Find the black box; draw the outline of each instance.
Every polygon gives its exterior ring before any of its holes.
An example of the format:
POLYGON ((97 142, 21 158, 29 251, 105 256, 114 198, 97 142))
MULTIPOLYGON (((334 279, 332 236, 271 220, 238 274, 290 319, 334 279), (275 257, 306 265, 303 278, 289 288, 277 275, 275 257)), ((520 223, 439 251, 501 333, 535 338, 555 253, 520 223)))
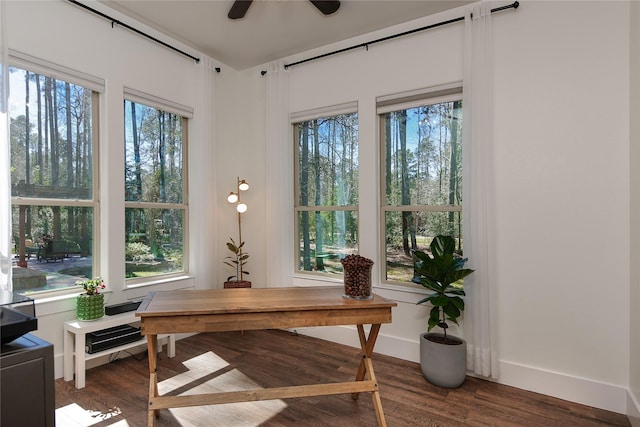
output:
POLYGON ((142 301, 131 301, 129 302, 121 303, 108 306, 105 306, 105 315, 114 315, 137 310, 142 301))
POLYGON ((140 340, 142 337, 140 329, 130 325, 122 325, 110 328, 109 328, 86 334, 86 352, 90 354, 109 349, 122 345, 140 340))

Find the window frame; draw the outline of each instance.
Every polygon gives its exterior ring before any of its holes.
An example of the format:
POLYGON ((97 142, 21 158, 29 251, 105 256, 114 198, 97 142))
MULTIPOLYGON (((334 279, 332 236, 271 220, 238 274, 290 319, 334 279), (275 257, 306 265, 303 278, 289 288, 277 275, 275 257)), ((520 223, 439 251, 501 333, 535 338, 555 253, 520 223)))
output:
MULTIPOLYGON (((100 112, 101 97, 105 89, 104 80, 81 72, 9 49, 8 61, 9 66, 85 88, 91 91, 91 144, 92 154, 91 199, 58 199, 46 197, 40 198, 11 195, 11 207, 30 206, 43 206, 50 207, 55 206, 88 208, 92 210, 92 241, 91 250, 92 274, 95 278, 100 275, 100 226, 100 137, 101 133, 100 112)), ((60 289, 37 290, 28 293, 29 297, 35 299, 47 298, 55 295, 78 294, 78 288, 74 284, 60 289)))
MULTIPOLYGON (((328 280, 333 279, 342 279, 342 272, 328 272, 308 271, 300 269, 300 223, 299 216, 301 212, 352 212, 356 219, 359 215, 359 203, 355 205, 310 205, 300 206, 299 146, 300 142, 298 129, 300 124, 313 120, 351 114, 355 114, 358 120, 358 148, 357 155, 359 159, 359 114, 357 101, 343 104, 318 108, 290 114, 290 123, 293 135, 292 141, 294 149, 293 153, 294 161, 293 176, 294 182, 293 191, 294 201, 293 205, 294 215, 293 256, 294 276, 307 278, 328 280)), ((360 238, 356 243, 356 253, 360 253, 360 238)), ((358 238, 360 232, 360 224, 358 220, 358 238)))
MULTIPOLYGON (((443 204, 439 205, 391 205, 387 203, 386 186, 386 170, 385 166, 386 156, 386 147, 384 139, 386 133, 384 116, 386 113, 455 101, 463 101, 463 89, 462 82, 454 82, 454 83, 376 98, 376 112, 378 124, 379 164, 379 194, 380 206, 379 229, 380 236, 379 251, 379 264, 380 282, 384 285, 398 286, 404 288, 420 288, 418 284, 387 279, 387 270, 386 218, 388 212, 431 212, 438 213, 457 212, 461 217, 463 213, 463 201, 458 205, 443 204)), ((460 143, 464 144, 464 136, 460 143)), ((462 229, 460 233, 462 238, 462 229)))
MULTIPOLYGON (((126 124, 124 104, 128 101, 161 111, 176 115, 181 118, 182 140, 182 203, 169 202, 165 203, 157 202, 131 201, 126 200, 126 192, 124 187, 122 191, 124 202, 124 212, 129 209, 181 210, 183 217, 182 270, 154 275, 146 277, 130 278, 125 277, 124 288, 128 289, 151 285, 189 275, 189 193, 188 189, 189 163, 188 159, 189 147, 189 120, 193 118, 193 109, 189 107, 166 100, 162 98, 144 93, 125 86, 123 98, 123 129, 126 124)), ((123 138, 123 147, 125 151, 123 169, 124 174, 127 160, 126 151, 126 138, 123 138)), ((125 261, 124 254, 126 249, 123 246, 123 264, 125 261)))

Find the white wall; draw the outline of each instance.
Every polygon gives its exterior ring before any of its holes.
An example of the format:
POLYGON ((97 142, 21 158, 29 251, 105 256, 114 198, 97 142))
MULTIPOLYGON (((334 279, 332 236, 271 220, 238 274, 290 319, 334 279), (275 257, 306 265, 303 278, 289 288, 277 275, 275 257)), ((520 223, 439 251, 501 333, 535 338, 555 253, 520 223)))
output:
POLYGON ((216 76, 216 94, 215 98, 217 117, 216 136, 218 143, 214 162, 218 194, 215 203, 219 212, 219 216, 216 226, 216 241, 215 246, 219 255, 209 261, 213 263, 216 273, 217 282, 221 287, 226 278, 234 274, 236 270, 222 264, 225 257, 231 254, 225 246, 231 236, 237 243, 238 237, 238 219, 235 206, 227 203, 226 198, 230 191, 236 191, 236 178, 245 179, 250 185, 249 190, 241 194, 242 200, 248 207, 247 213, 242 214, 242 238, 245 243, 244 252, 250 256, 245 269, 250 274, 243 279, 252 281, 254 287, 263 287, 266 280, 267 245, 265 237, 265 172, 267 165, 265 161, 266 149, 264 142, 265 113, 264 106, 264 79, 258 70, 249 70, 238 72, 231 69, 222 69, 220 75, 216 76))
MULTIPOLYGON (((630 359, 630 308, 628 302, 630 285, 629 142, 629 4, 625 2, 524 2, 519 9, 494 15, 494 130, 497 224, 499 355, 503 383, 626 414, 630 359)), ((376 96, 456 81, 462 78, 462 23, 290 68, 290 104, 292 112, 357 100, 359 107, 361 196, 360 217, 361 235, 360 252, 381 265, 378 252, 377 135, 374 108, 376 96)), ((377 292, 400 301, 392 325, 384 325, 376 351, 417 360, 417 334, 425 329, 424 309, 413 304, 420 296, 378 286, 377 292)), ((313 329, 305 333, 355 344, 352 331, 345 328, 313 329)), ((289 62, 406 29, 402 27, 287 58, 289 62)), ((415 22, 415 27, 461 14, 460 10, 415 22)), ((270 260, 291 256, 291 246, 268 255, 270 260)), ((284 212, 290 205, 266 207, 275 212, 284 212)), ((294 277, 295 284, 321 283, 294 277)), ((283 165, 292 159, 282 158, 283 165)))
MULTIPOLYGON (((214 176, 214 143, 209 127, 213 112, 208 106, 212 99, 211 86, 207 86, 208 61, 195 62, 118 26, 112 28, 111 23, 65 1, 5 1, 8 44, 10 49, 104 79, 106 88, 100 104, 100 169, 101 181, 100 240, 100 274, 108 285, 107 304, 143 297, 150 290, 190 287, 215 287, 215 264, 211 262, 217 212, 212 204, 216 199, 214 176), (124 252, 124 207, 123 90, 124 86, 194 108, 194 117, 190 122, 189 168, 195 178, 190 181, 190 220, 191 242, 190 277, 159 285, 125 289, 124 252)), ((75 299, 69 296, 52 299, 38 299, 36 309, 39 328, 35 334, 54 344, 56 378, 62 376, 63 331, 61 323, 75 318, 75 299)), ((124 22, 130 21, 96 3, 90 5, 124 22)), ((135 27, 162 39, 166 38, 139 24, 135 27)))
POLYGON ((500 357, 503 369, 502 381, 544 392, 552 388, 554 395, 624 412, 629 361, 629 308, 626 302, 629 291, 629 119, 628 115, 629 71, 628 4, 623 2, 524 2, 521 10, 496 25, 495 83, 498 203, 499 289, 500 357), (620 304, 601 304, 607 295, 620 300, 620 304))
POLYGON ((632 1, 630 19, 630 57, 631 61, 630 76, 630 163, 631 167, 630 182, 631 219, 630 226, 631 248, 630 252, 631 268, 630 294, 630 365, 628 406, 628 416, 633 426, 640 427, 640 363, 637 362, 640 358, 640 264, 636 261, 640 255, 640 206, 640 120, 636 120, 640 115, 640 4, 632 1))

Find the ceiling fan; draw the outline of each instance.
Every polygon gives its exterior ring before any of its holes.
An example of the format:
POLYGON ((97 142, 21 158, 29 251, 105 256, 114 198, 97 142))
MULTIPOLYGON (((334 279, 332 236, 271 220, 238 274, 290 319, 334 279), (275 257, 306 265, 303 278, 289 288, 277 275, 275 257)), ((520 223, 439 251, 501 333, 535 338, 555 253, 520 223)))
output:
MULTIPOLYGON (((228 19, 239 19, 244 17, 251 4, 253 0, 235 0, 228 14, 228 19)), ((319 11, 325 15, 329 15, 335 12, 339 9, 340 5, 340 0, 309 0, 319 11)))

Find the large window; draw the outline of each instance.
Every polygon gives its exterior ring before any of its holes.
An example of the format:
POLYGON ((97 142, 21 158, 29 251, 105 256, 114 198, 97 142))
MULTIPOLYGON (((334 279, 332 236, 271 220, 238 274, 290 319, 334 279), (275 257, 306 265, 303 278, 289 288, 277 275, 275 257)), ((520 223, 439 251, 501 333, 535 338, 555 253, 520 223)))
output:
POLYGON ((186 164, 187 119, 177 114, 131 100, 125 100, 125 250, 126 274, 127 279, 143 279, 153 276, 181 273, 185 271, 185 243, 187 215, 186 164))
POLYGON ((37 71, 15 66, 10 67, 10 128, 11 166, 13 265, 13 291, 27 294, 78 287, 74 283, 81 278, 91 278, 94 274, 93 254, 97 206, 97 197, 94 177, 96 161, 98 93, 80 84, 75 84, 60 77, 60 70, 48 71, 40 64, 36 64, 37 71))
POLYGON ((358 245, 358 122, 357 113, 346 113, 294 123, 296 179, 296 196, 295 200, 297 248, 297 272, 342 273, 341 259, 348 254, 357 253, 358 245))
POLYGON ((382 189, 381 200, 383 200, 381 217, 384 242, 384 278, 389 282, 403 283, 411 281, 413 274, 413 250, 427 250, 431 241, 437 234, 446 234, 454 237, 458 243, 458 250, 462 251, 462 154, 462 107, 461 94, 457 93, 438 98, 382 105, 377 108, 380 115, 382 189))

